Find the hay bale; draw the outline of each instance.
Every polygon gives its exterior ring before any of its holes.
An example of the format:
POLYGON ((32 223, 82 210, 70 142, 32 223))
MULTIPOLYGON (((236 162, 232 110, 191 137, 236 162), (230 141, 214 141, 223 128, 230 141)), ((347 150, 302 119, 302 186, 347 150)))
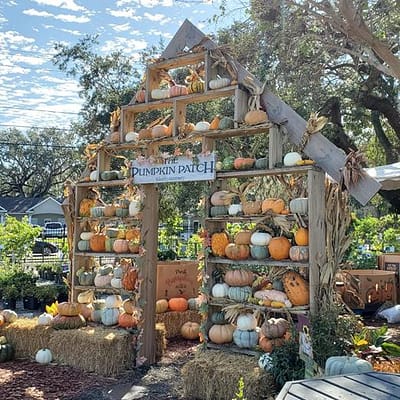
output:
POLYGON ((170 311, 163 313, 156 314, 156 323, 161 323, 165 325, 166 333, 166 339, 170 338, 180 336, 180 330, 183 324, 189 321, 194 322, 201 323, 201 315, 196 311, 189 310, 182 312, 170 311))
POLYGON ((155 346, 156 358, 157 361, 161 360, 162 357, 167 347, 166 332, 165 325, 160 323, 156 324, 155 331, 156 342, 155 346))
POLYGON ((84 370, 84 371, 97 373, 106 376, 117 376, 125 370, 134 367, 135 353, 132 347, 132 335, 125 330, 99 326, 68 330, 55 330, 51 336, 49 343, 49 348, 52 352, 55 361, 84 370))
POLYGON ((230 400, 234 398, 238 388, 239 377, 243 377, 244 383, 244 397, 248 400, 256 400, 267 399, 276 394, 276 389, 273 376, 258 367, 258 358, 241 354, 232 354, 224 351, 212 350, 197 351, 195 358, 184 365, 182 369, 184 392, 185 397, 200 400, 230 400))
POLYGON ((4 335, 7 339, 9 343, 13 345, 15 349, 15 358, 31 358, 35 356, 36 352, 42 348, 47 348, 53 330, 50 326, 37 325, 38 318, 18 318, 15 322, 5 325, 0 328, 0 335, 4 335))

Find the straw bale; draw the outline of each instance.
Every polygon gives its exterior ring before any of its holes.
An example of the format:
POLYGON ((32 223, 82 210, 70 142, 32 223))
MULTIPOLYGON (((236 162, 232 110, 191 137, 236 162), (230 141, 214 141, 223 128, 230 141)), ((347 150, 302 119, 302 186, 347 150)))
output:
POLYGON ((185 397, 195 400, 230 400, 234 398, 238 388, 239 377, 243 377, 244 383, 244 397, 248 400, 258 400, 271 398, 276 392, 275 384, 272 375, 258 367, 258 361, 256 357, 239 354, 232 354, 224 351, 214 350, 197 351, 195 358, 184 365, 182 372, 184 391, 185 397))
POLYGON ((159 361, 162 357, 167 347, 166 332, 165 325, 161 323, 157 323, 156 326, 156 336, 156 343, 155 347, 156 355, 156 360, 159 361))
POLYGON ((30 358, 35 356, 36 352, 42 348, 47 348, 53 330, 50 326, 37 325, 38 318, 28 319, 30 318, 18 318, 15 322, 5 325, 0 328, 0 335, 4 335, 7 339, 9 343, 13 345, 15 349, 15 358, 30 358))
POLYGON ((156 314, 156 323, 162 323, 165 325, 166 333, 166 339, 170 338, 180 336, 180 330, 183 324, 190 321, 200 323, 201 321, 201 315, 196 311, 188 310, 184 312, 169 311, 164 313, 160 313, 156 314))

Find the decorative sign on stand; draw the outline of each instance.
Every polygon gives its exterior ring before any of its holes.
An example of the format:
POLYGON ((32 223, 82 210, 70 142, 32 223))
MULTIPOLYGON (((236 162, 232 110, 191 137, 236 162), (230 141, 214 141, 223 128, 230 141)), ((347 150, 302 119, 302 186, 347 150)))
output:
POLYGON ((207 155, 197 155, 193 157, 181 156, 167 158, 161 162, 159 159, 152 161, 148 159, 138 160, 133 160, 131 170, 134 184, 162 183, 171 182, 199 181, 208 180, 215 180, 215 160, 216 162, 215 152, 207 155))

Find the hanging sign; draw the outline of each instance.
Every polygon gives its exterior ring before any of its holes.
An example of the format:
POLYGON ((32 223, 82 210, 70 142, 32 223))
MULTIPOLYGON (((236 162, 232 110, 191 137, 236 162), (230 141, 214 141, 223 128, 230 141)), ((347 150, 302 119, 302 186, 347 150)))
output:
POLYGON ((131 171, 134 184, 159 183, 196 181, 211 180, 215 180, 215 152, 207 155, 198 155, 194 157, 179 156, 165 159, 161 162, 158 160, 153 162, 147 159, 141 160, 133 160, 131 164, 132 166, 131 171))

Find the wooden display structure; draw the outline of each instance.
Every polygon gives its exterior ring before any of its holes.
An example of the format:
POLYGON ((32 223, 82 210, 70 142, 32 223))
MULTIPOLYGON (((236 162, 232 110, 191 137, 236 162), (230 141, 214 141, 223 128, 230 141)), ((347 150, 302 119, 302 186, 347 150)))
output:
MULTIPOLYGON (((110 170, 112 158, 123 151, 141 151, 147 156, 158 153, 162 146, 187 143, 202 143, 203 151, 214 151, 216 141, 228 138, 252 135, 268 132, 269 168, 264 170, 218 172, 212 188, 222 188, 226 179, 297 174, 306 175, 308 180, 309 206, 309 229, 310 233, 309 262, 300 265, 309 269, 310 296, 310 313, 315 312, 317 307, 316 299, 319 283, 319 267, 324 265, 325 257, 324 199, 325 171, 335 177, 345 161, 342 152, 320 134, 315 134, 305 148, 305 153, 315 160, 320 167, 310 166, 287 168, 275 168, 276 164, 282 160, 282 125, 285 124, 285 130, 293 144, 299 143, 305 128, 305 121, 286 105, 266 90, 262 96, 271 121, 261 126, 247 127, 241 125, 246 114, 249 94, 244 88, 243 83, 249 78, 258 81, 238 63, 226 56, 228 61, 237 69, 237 83, 220 89, 209 90, 207 83, 218 75, 228 76, 227 71, 213 65, 212 51, 218 46, 186 20, 163 53, 161 61, 148 66, 145 85, 146 91, 144 103, 121 106, 121 124, 119 132, 119 144, 108 143, 99 150, 97 156, 97 172, 110 170), (186 122, 186 109, 189 104, 208 101, 231 96, 234 101, 234 114, 235 128, 222 131, 192 132, 184 137, 179 136, 179 128, 186 122), (151 100, 151 90, 159 86, 161 71, 204 62, 205 76, 205 92, 158 100, 151 100), (127 132, 135 131, 137 116, 141 113, 158 109, 171 109, 174 121, 172 137, 128 143, 124 139, 127 132)), ((79 226, 86 218, 74 217, 74 251, 71 272, 74 277, 81 260, 86 257, 101 256, 135 257, 147 267, 141 269, 142 275, 141 295, 144 300, 143 344, 141 354, 149 365, 155 363, 155 319, 158 217, 158 206, 159 196, 156 183, 141 185, 145 195, 145 205, 141 219, 136 222, 141 226, 144 255, 121 254, 84 252, 77 251, 77 245, 81 231, 79 226)), ((91 187, 109 188, 114 186, 123 187, 129 180, 101 181, 99 177, 95 182, 83 182, 76 184, 75 216, 79 215, 78 210, 79 204, 91 187)), ((353 190, 353 195, 363 203, 369 200, 379 188, 379 184, 371 178, 365 178, 353 190)), ((207 273, 211 273, 216 264, 226 264, 226 260, 209 257, 206 261, 207 273)), ((75 299, 78 293, 90 287, 75 285, 73 279, 71 296, 75 299)), ((218 227, 225 221, 209 218, 206 223, 211 227, 218 227)), ((92 286, 93 290, 117 293, 122 291, 116 289, 100 289, 92 286)), ((275 262, 276 266, 291 266, 291 263, 275 262)), ((245 265, 253 264, 252 260, 246 260, 245 265)), ((273 261, 269 260, 267 265, 274 265, 273 261)), ((253 261, 258 265, 263 262, 253 261)))

